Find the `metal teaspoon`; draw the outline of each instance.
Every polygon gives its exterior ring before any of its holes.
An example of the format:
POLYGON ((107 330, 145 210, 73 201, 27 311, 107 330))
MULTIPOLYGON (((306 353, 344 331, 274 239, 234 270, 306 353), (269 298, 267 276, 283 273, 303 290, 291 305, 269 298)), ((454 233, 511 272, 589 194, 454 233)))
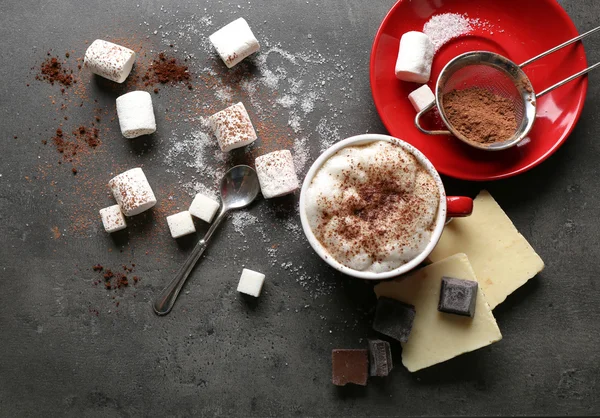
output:
POLYGON ((254 201, 257 196, 260 189, 258 178, 255 171, 250 167, 243 165, 239 165, 232 168, 223 176, 220 186, 220 191, 222 202, 221 209, 219 214, 206 233, 203 239, 198 242, 190 255, 168 286, 163 290, 155 301, 154 306, 155 313, 160 316, 168 314, 171 310, 190 273, 196 264, 206 248, 209 240, 219 225, 231 210, 243 208, 247 206, 254 201))

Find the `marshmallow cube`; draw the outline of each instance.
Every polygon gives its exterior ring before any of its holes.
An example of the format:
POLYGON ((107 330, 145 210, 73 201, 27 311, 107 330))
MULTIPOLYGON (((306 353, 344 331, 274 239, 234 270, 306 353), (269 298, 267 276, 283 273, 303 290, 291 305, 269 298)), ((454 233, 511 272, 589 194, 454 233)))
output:
POLYGON ((395 74, 398 79, 405 81, 419 83, 427 83, 430 78, 431 70, 435 49, 434 45, 428 36, 424 33, 412 31, 404 34, 400 41, 399 51, 395 69, 395 74))
POLYGON ((108 207, 104 208, 99 211, 105 231, 109 233, 117 232, 126 228, 126 224, 124 216, 121 210, 119 205, 115 205, 108 207))
POLYGON ((154 194, 148 182, 146 177, 141 168, 134 168, 118 175, 109 181, 108 185, 112 192, 123 213, 127 216, 133 216, 143 212, 154 206, 157 202, 154 194))
POLYGON ((189 213, 194 216, 206 222, 210 223, 214 217, 220 205, 217 201, 211 198, 200 193, 198 193, 193 200, 189 208, 189 213))
POLYGON ((225 152, 248 145, 256 140, 257 136, 249 116, 243 104, 239 102, 209 117, 209 126, 216 137, 221 150, 225 152))
POLYGON ((292 155, 289 150, 276 151, 257 157, 255 161, 255 165, 262 193, 265 198, 270 198, 277 197, 292 193, 299 188, 299 184, 298 179, 296 174, 292 155))
POLYGON ((132 50, 122 46, 113 43, 97 39, 87 48, 84 59, 84 65, 89 68, 91 72, 98 75, 118 83, 122 83, 127 78, 131 71, 137 54, 132 50))
POLYGON ((410 101, 417 113, 421 111, 429 105, 430 103, 435 102, 436 99, 434 94, 428 85, 423 85, 411 93, 410 93, 408 97, 410 101))
POLYGON ((148 92, 142 91, 135 91, 119 96, 116 100, 116 105, 119 123, 122 135, 126 138, 134 138, 143 135, 154 133, 156 130, 156 125, 151 96, 148 92))
POLYGON ((190 234, 195 233, 196 231, 192 217, 189 211, 183 211, 176 214, 166 217, 167 221, 171 234, 173 238, 178 238, 190 234))
POLYGON ((265 276, 264 274, 247 269, 243 269, 239 282, 237 289, 238 292, 246 294, 255 297, 259 297, 264 283, 265 276))
POLYGON ((228 69, 234 66, 250 55, 260 50, 260 47, 258 42, 245 19, 240 18, 225 26, 208 37, 228 69))

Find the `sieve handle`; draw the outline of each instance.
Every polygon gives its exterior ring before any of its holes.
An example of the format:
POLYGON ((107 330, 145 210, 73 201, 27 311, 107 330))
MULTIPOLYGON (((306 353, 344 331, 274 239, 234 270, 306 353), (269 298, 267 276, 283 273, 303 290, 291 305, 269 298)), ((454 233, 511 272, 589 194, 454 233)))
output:
POLYGON ((525 62, 520 65, 521 69, 528 65, 538 60, 559 50, 565 47, 583 39, 587 37, 600 30, 600 26, 599 26, 583 34, 561 44, 549 50, 544 52, 537 56, 532 58, 525 62))
MULTIPOLYGON (((522 68, 536 61, 561 49, 585 38, 599 31, 600 31, 600 26, 580 35, 536 56, 521 64, 519 67, 522 68)), ((552 91, 586 74, 600 66, 600 62, 595 64, 571 76, 544 90, 535 96, 539 98, 552 91)))
POLYGON ((600 62, 599 62, 577 73, 566 79, 561 81, 554 85, 544 90, 536 95, 536 98, 539 98, 552 91, 580 77, 581 76, 586 74, 600 66, 600 62))
POLYGON ((452 135, 451 131, 439 130, 435 130, 431 131, 426 129, 421 126, 420 121, 421 117, 426 113, 432 110, 436 103, 437 102, 433 101, 419 112, 417 114, 415 118, 415 126, 422 132, 428 135, 452 135))

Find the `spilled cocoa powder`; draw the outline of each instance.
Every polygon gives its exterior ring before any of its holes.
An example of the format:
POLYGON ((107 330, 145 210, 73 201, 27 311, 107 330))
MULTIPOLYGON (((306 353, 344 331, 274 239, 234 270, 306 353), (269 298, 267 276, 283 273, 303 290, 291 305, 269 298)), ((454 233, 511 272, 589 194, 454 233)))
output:
MULTIPOLYGON (((74 78, 73 71, 64 67, 62 63, 55 57, 49 57, 41 64, 38 75, 36 75, 36 80, 45 81, 53 85, 56 83, 66 87, 70 86, 77 82, 74 78)), ((62 90, 63 94, 64 90, 62 90)))
MULTIPOLYGON (((150 86, 159 83, 164 85, 165 84, 185 83, 190 90, 193 88, 191 82, 191 75, 187 65, 181 64, 176 58, 168 57, 164 52, 160 52, 157 59, 154 59, 142 79, 145 86, 150 86)), ((157 93, 159 89, 155 88, 153 92, 157 93)))
POLYGON ((481 144, 489 144, 506 141, 513 137, 518 127, 516 111, 516 107, 513 101, 505 97, 495 94, 488 90, 478 87, 472 87, 461 90, 453 90, 443 96, 443 106, 446 116, 453 128, 469 140, 481 144))

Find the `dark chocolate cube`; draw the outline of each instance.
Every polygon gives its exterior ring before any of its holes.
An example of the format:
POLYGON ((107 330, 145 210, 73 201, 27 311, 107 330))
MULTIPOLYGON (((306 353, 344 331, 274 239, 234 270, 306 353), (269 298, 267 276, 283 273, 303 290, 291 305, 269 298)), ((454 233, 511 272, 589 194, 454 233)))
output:
POLYGON ((334 349, 332 352, 332 381, 334 385, 340 386, 344 386, 349 383, 366 386, 368 377, 368 351, 365 349, 334 349))
POLYGON ((369 348, 370 376, 377 376, 381 377, 388 376, 393 368, 390 345, 387 341, 379 340, 368 340, 369 348))
POLYGON ((415 307, 393 299, 382 297, 378 301, 375 318, 373 325, 373 329, 378 332, 402 342, 407 342, 412 328, 415 315, 415 307))
POLYGON ((474 317, 477 297, 478 284, 476 281, 459 279, 447 277, 443 277, 441 285, 440 298, 438 306, 438 311, 464 316, 474 317))

